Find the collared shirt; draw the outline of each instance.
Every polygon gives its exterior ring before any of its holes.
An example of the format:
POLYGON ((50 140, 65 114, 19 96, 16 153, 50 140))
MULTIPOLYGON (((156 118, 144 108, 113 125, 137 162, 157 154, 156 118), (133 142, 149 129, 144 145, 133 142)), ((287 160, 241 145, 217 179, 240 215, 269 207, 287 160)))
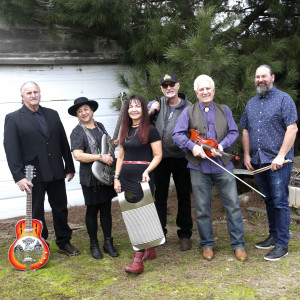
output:
MULTIPOLYGON (((242 115, 239 125, 244 129, 248 130, 249 135, 251 163, 260 164, 271 163, 273 159, 277 156, 282 144, 288 126, 289 126, 296 122, 298 118, 295 104, 290 95, 273 87, 267 94, 263 95, 259 94, 249 100, 242 115)), ((285 158, 293 160, 294 145, 287 154, 285 158)))
MULTIPOLYGON (((186 152, 191 151, 196 144, 185 135, 189 130, 189 119, 188 108, 185 108, 179 118, 174 130, 172 137, 177 146, 186 152)), ((233 118, 231 110, 226 106, 225 113, 226 113, 228 134, 226 136, 219 144, 223 146, 224 152, 232 146, 236 141, 239 135, 237 126, 233 118)), ((217 139, 215 128, 215 107, 213 102, 208 106, 210 110, 206 113, 205 110, 205 106, 199 102, 199 105, 203 115, 204 119, 208 125, 207 137, 213 139, 217 139), (206 118, 206 114, 207 116, 208 120, 206 118)), ((226 172, 218 166, 207 159, 202 159, 200 164, 196 166, 189 162, 187 167, 193 169, 198 170, 204 173, 211 174, 216 174, 226 172)), ((232 161, 225 167, 219 157, 210 157, 219 164, 227 169, 233 169, 232 161)))

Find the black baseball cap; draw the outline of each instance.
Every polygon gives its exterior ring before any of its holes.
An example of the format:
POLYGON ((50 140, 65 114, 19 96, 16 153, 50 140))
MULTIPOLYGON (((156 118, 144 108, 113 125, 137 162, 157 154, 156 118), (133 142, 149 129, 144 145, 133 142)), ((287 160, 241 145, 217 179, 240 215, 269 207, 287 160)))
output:
POLYGON ((177 76, 175 74, 171 73, 164 73, 162 76, 160 81, 161 85, 165 82, 173 82, 177 83, 178 81, 177 76))

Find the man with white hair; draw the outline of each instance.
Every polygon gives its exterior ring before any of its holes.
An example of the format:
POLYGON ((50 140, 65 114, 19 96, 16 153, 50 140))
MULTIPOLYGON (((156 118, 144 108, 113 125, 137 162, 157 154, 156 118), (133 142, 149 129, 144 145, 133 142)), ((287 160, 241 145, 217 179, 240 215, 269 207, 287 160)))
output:
POLYGON ((290 95, 275 88, 274 83, 275 77, 271 67, 267 65, 262 65, 257 68, 255 76, 255 86, 258 94, 249 100, 246 106, 239 124, 243 129, 244 163, 248 170, 258 169, 266 166, 271 165, 271 170, 255 174, 254 178, 260 190, 267 197, 263 198, 266 205, 267 213, 269 224, 269 236, 263 241, 256 244, 255 247, 259 249, 269 249, 270 251, 264 256, 264 260, 277 261, 288 254, 290 211, 288 197, 289 193, 288 188, 292 167, 292 163, 284 163, 285 160, 293 161, 294 153, 294 143, 298 129, 297 126, 297 110, 294 102, 290 95))
POLYGON ((227 226, 230 237, 230 243, 237 259, 244 262, 247 258, 243 237, 244 233, 243 220, 237 191, 236 180, 230 173, 233 169, 233 165, 229 157, 223 155, 216 150, 228 152, 230 148, 236 141, 238 137, 238 128, 233 118, 231 110, 226 105, 213 102, 215 91, 215 87, 213 79, 206 75, 199 75, 194 82, 194 88, 199 102, 195 103, 184 110, 179 118, 172 137, 175 142, 180 148, 186 152, 186 157, 189 162, 187 166, 190 170, 191 179, 197 225, 200 238, 200 244, 203 250, 203 258, 209 261, 214 258, 214 239, 212 233, 211 204, 211 190, 213 182, 218 189, 226 212, 227 222, 227 226), (218 145, 217 149, 207 150, 210 152, 205 152, 202 147, 189 138, 190 129, 196 130, 204 139, 208 138, 216 140, 218 145), (211 156, 214 163, 206 156, 211 156), (224 167, 228 172, 223 169, 224 167))

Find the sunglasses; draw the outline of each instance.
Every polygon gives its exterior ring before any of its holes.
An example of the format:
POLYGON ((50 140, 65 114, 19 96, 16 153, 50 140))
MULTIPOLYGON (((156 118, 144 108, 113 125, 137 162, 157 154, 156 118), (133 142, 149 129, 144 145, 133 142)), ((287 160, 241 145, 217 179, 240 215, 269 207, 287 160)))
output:
POLYGON ((166 89, 168 86, 173 87, 174 87, 176 83, 175 82, 171 82, 169 83, 163 83, 161 86, 166 89))

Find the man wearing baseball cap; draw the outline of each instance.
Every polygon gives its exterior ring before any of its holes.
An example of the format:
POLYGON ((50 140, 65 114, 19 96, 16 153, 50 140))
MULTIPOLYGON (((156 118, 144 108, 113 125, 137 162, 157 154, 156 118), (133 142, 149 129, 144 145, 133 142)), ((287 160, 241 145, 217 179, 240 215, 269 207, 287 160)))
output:
POLYGON ((190 181, 190 176, 187 167, 187 161, 185 158, 185 153, 173 142, 172 137, 173 130, 182 111, 191 104, 184 93, 179 92, 180 85, 176 75, 168 72, 162 75, 160 82, 163 96, 149 102, 148 107, 149 114, 162 138, 163 158, 159 165, 155 171, 155 203, 165 236, 167 233, 166 223, 167 225, 167 202, 171 173, 176 188, 178 203, 178 210, 176 223, 179 228, 177 234, 180 240, 180 251, 190 250, 192 246, 191 242, 192 228, 193 224, 191 214, 190 181))

